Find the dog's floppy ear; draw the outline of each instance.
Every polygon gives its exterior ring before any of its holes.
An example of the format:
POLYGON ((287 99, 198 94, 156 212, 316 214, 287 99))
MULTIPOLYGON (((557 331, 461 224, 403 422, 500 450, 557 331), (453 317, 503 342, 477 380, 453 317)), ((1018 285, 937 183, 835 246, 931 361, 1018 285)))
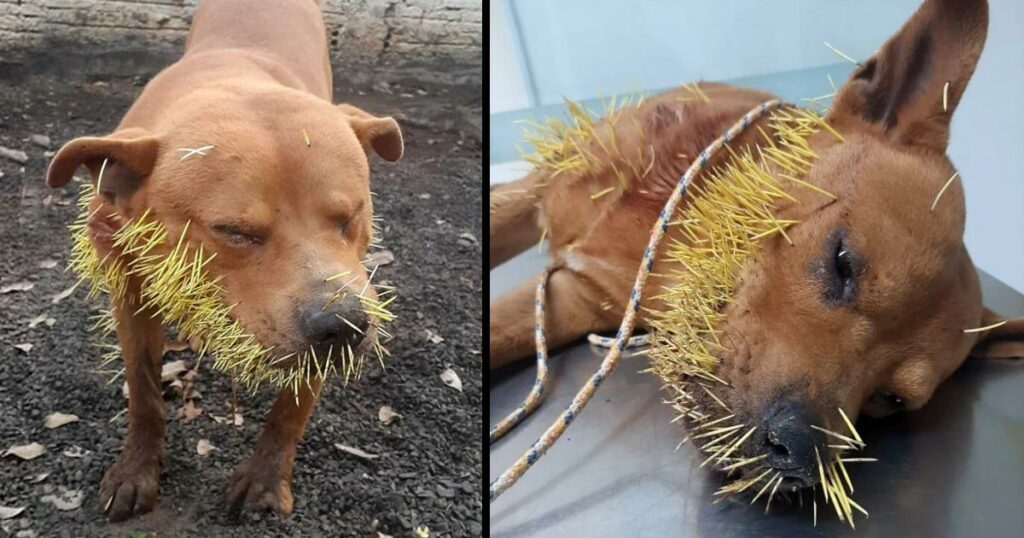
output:
POLYGON ((890 38, 877 53, 857 68, 838 92, 828 119, 837 127, 859 122, 902 144, 944 151, 948 145, 949 125, 953 113, 975 69, 984 45, 988 27, 988 8, 986 0, 926 0, 897 34, 890 38))
POLYGON ((393 162, 401 159, 404 151, 404 145, 401 131, 397 122, 392 117, 376 117, 356 107, 346 104, 342 104, 337 107, 348 117, 350 124, 357 137, 365 147, 371 148, 383 159, 393 162))
POLYGON ((1005 321, 1004 324, 984 332, 972 349, 970 355, 977 358, 993 358, 997 359, 1016 358, 1024 358, 1024 318, 1006 319, 985 307, 981 322, 984 327, 1005 321))
POLYGON ((126 194, 118 191, 135 191, 140 180, 151 173, 156 163, 160 148, 159 138, 140 128, 122 129, 105 137, 84 137, 73 139, 62 147, 53 157, 46 173, 46 184, 52 188, 59 188, 68 183, 80 166, 86 166, 93 176, 94 181, 98 179, 101 168, 104 168, 104 179, 100 189, 111 195, 126 194))

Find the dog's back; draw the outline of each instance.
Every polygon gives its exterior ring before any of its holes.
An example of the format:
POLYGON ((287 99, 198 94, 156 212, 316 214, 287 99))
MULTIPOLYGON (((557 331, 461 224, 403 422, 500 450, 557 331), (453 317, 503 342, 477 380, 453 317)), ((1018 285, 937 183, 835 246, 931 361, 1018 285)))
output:
POLYGON ((198 94, 246 93, 281 86, 308 93, 329 101, 333 92, 332 77, 327 48, 326 33, 318 2, 314 0, 204 0, 196 10, 183 57, 154 78, 125 117, 120 127, 156 128, 166 110, 185 108, 196 106, 201 109, 205 106, 193 99, 198 94))

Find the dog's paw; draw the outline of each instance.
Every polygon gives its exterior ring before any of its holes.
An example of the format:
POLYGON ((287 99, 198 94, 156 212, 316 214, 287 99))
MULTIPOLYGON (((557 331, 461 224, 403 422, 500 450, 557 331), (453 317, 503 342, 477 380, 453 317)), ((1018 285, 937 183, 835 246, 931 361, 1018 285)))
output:
POLYGON ((155 505, 158 497, 160 466, 160 456, 146 456, 130 452, 122 454, 116 462, 107 469, 100 486, 100 509, 111 522, 123 521, 131 517, 151 511, 155 505))
POLYGON ((290 488, 290 478, 283 473, 280 466, 253 455, 237 467, 229 483, 227 491, 227 506, 231 513, 238 514, 243 507, 247 510, 271 510, 282 516, 290 514, 293 508, 293 499, 290 488))

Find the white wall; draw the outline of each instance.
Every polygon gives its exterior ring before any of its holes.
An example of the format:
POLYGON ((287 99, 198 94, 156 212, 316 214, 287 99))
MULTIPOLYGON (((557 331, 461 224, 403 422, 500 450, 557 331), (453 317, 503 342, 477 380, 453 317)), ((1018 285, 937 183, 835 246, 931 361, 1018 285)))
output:
POLYGON ((949 154, 960 172, 965 185, 967 213, 966 243, 976 264, 997 278, 1019 291, 1024 291, 1024 98, 1024 60, 1024 3, 1014 0, 990 0, 990 24, 987 42, 976 72, 954 117, 949 154))
POLYGON ((489 0, 489 17, 490 43, 488 52, 489 56, 489 91, 491 114, 524 108, 531 105, 527 90, 528 81, 519 61, 520 50, 514 22, 507 10, 507 0, 489 0))
POLYGON ((628 2, 613 0, 509 0, 518 13, 524 46, 541 104, 558 103, 564 95, 575 99, 657 88, 666 88, 698 79, 721 80, 809 68, 835 63, 838 58, 821 44, 826 40, 857 59, 867 57, 906 20, 919 3, 915 0, 752 0, 651 0, 628 2))

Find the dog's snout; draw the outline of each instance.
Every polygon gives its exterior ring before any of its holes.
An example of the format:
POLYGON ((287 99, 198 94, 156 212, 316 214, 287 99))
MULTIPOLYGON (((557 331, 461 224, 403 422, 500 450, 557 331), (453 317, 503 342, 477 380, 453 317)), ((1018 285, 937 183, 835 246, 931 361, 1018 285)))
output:
POLYGON ((809 406, 790 400, 783 400, 770 407, 764 417, 762 443, 767 465, 781 472, 783 477, 793 486, 800 487, 811 485, 817 471, 815 448, 818 447, 819 453, 824 447, 824 435, 810 426, 816 423, 816 416, 809 406))
POLYGON ((342 298, 329 298, 312 301, 304 307, 300 315, 302 329, 308 342, 313 345, 323 344, 334 345, 338 347, 357 345, 362 339, 369 325, 367 317, 363 311, 357 297, 350 294, 342 298))

